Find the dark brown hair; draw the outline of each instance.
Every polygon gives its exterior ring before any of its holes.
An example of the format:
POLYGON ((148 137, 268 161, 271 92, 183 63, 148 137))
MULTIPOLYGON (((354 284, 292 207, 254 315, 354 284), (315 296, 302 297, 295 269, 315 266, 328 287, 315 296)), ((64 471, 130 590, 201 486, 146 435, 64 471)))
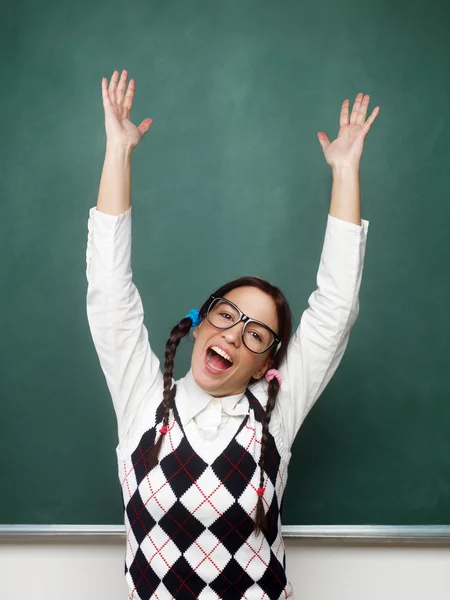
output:
MULTIPOLYGON (((281 344, 278 350, 276 344, 270 352, 273 361, 272 368, 278 368, 286 357, 287 349, 292 333, 292 315, 287 301, 280 289, 261 279, 254 277, 243 277, 225 284, 211 295, 223 297, 235 288, 247 286, 255 287, 271 296, 275 303, 278 321, 278 334, 281 344)), ((172 383, 175 354, 181 339, 187 335, 191 328, 193 321, 189 318, 183 318, 172 330, 165 348, 164 381, 163 404, 164 409, 163 428, 168 426, 169 415, 175 393, 175 385, 172 389, 172 383)), ((264 472, 263 468, 269 433, 269 423, 279 390, 279 384, 277 379, 273 377, 268 386, 268 399, 262 424, 261 456, 259 461, 260 473, 260 488, 264 487, 264 472)), ((266 519, 262 497, 258 495, 255 523, 255 534, 267 529, 266 519)), ((150 450, 146 458, 147 467, 151 469, 157 464, 160 447, 164 436, 160 435, 156 443, 150 450)), ((199 310, 200 316, 204 318, 211 301, 209 297, 199 310)), ((255 382, 254 378, 250 378, 249 385, 255 382)))

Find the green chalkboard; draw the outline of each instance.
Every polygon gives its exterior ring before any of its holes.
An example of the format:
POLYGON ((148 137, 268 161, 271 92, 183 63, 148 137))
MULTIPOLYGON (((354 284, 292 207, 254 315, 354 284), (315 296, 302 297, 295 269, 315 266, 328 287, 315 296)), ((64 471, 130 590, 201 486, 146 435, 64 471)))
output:
MULTIPOLYGON (((85 261, 88 211, 96 202, 105 146, 100 80, 125 67, 138 84, 132 115, 135 122, 152 116, 153 127, 133 157, 133 273, 143 301, 153 349, 161 358, 167 333, 177 320, 223 282, 247 273, 269 279, 285 291, 298 322, 315 282, 331 192, 331 174, 316 136, 319 130, 336 137, 341 102, 363 90, 382 110, 367 139, 361 170, 363 217, 370 221, 360 312, 341 366, 304 424, 295 443, 284 510, 284 524, 450 524, 450 256, 449 43, 450 8, 446 2, 409 2, 406 14, 403 2, 224 0, 153 1, 68 3, 18 0, 9 4, 2 26, 1 163, 0 310, 1 479, 0 522, 7 524, 121 524, 120 486, 116 475, 116 421, 87 325, 85 261)), ((187 370, 190 346, 186 341, 177 365, 177 378, 187 370)))

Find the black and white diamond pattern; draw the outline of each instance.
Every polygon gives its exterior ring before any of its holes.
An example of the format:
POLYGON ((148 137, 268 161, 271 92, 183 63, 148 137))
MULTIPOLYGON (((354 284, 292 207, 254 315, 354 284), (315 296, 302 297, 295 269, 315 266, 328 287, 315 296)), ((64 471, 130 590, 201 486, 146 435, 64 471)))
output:
POLYGON ((205 530, 204 524, 202 523, 186 509, 179 500, 172 507, 172 509, 163 516, 159 523, 164 532, 173 539, 176 539, 177 546, 182 553, 185 553, 202 534, 205 530))
POLYGON ((254 585, 254 581, 249 576, 239 563, 232 557, 225 568, 210 584, 210 588, 217 594, 217 598, 238 598, 243 596, 248 597, 246 593, 249 588, 254 585))
POLYGON ((195 453, 185 435, 176 410, 171 411, 167 435, 163 439, 158 464, 148 473, 145 464, 146 453, 158 439, 163 415, 162 403, 155 414, 155 422, 142 437, 138 446, 129 459, 119 464, 119 473, 122 484, 127 542, 125 574, 130 588, 130 599, 139 600, 179 598, 205 600, 219 599, 230 600, 243 597, 277 599, 291 595, 285 573, 285 551, 280 532, 280 507, 285 487, 287 465, 281 459, 272 436, 266 450, 266 459, 263 501, 265 505, 269 530, 266 536, 253 534, 253 526, 258 496, 256 491, 259 486, 259 461, 263 408, 247 389, 251 411, 239 428, 234 438, 219 456, 209 465, 195 453))

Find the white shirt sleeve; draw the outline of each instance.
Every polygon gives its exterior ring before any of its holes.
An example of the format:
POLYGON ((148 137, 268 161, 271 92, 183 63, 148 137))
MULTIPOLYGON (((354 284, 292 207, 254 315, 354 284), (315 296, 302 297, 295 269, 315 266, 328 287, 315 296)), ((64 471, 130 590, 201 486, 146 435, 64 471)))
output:
POLYGON ((286 361, 280 368, 283 382, 274 411, 280 423, 281 440, 285 448, 289 451, 301 425, 312 406, 321 394, 337 369, 347 346, 351 329, 357 317, 359 309, 359 292, 363 268, 368 224, 364 219, 359 226, 328 215, 327 228, 317 276, 317 288, 308 299, 309 307, 304 311, 299 325, 289 345, 286 361))
POLYGON ((142 302, 138 291, 132 280, 131 259, 131 209, 117 216, 102 213, 94 207, 89 212, 87 249, 86 253, 87 301, 87 317, 94 344, 116 412, 118 427, 119 445, 127 446, 127 441, 139 425, 140 416, 152 406, 156 406, 161 401, 163 392, 163 377, 159 367, 159 360, 150 348, 147 329, 144 324, 144 314, 142 302))

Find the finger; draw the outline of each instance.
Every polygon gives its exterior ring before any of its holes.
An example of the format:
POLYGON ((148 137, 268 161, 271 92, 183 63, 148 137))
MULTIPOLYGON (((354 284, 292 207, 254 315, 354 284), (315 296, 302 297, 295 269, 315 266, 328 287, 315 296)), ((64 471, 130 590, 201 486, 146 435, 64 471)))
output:
POLYGON ((123 102, 123 106, 129 111, 130 111, 132 106, 134 95, 136 85, 134 79, 131 79, 129 83, 127 91, 123 102))
POLYGON ((116 103, 116 90, 119 77, 119 74, 117 70, 114 70, 113 75, 112 75, 109 87, 109 95, 112 103, 116 103))
POLYGON ((112 105, 108 91, 108 81, 104 76, 102 79, 102 94, 103 104, 105 112, 114 112, 113 105, 112 105))
POLYGON ((146 134, 150 128, 152 124, 152 119, 148 118, 146 119, 144 119, 138 127, 139 131, 140 131, 142 136, 146 134))
POLYGON ((356 97, 355 101, 350 118, 350 124, 354 124, 356 121, 357 116, 361 103, 363 97, 363 93, 358 93, 356 97))
POLYGON ((380 106, 377 106, 372 112, 371 114, 364 125, 362 129, 361 136, 365 137, 369 131, 378 114, 380 110, 380 106))
POLYGON ((364 124, 370 99, 370 95, 364 95, 362 101, 356 117, 355 124, 356 124, 362 127, 364 124))
POLYGON ((345 99, 343 102, 340 115, 340 127, 344 126, 349 124, 349 99, 345 99))
POLYGON ((124 96, 128 74, 126 70, 123 70, 121 75, 117 89, 116 96, 116 101, 118 104, 122 104, 124 96))
POLYGON ((323 150, 325 150, 328 146, 330 143, 328 136, 323 132, 318 132, 317 136, 323 150))

